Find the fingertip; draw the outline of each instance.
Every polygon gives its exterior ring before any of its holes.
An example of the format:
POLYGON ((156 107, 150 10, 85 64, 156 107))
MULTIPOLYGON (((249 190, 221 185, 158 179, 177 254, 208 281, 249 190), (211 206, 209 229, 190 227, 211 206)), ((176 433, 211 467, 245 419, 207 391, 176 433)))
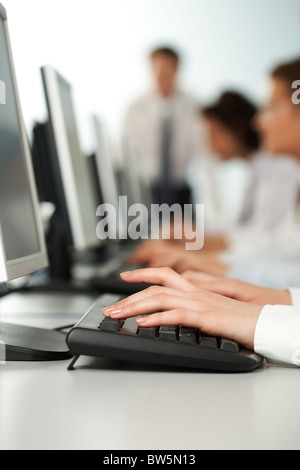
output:
POLYGON ((149 316, 142 317, 138 317, 136 320, 137 324, 142 327, 151 326, 153 326, 153 321, 152 316, 148 315, 149 316))
POLYGON ((121 273, 120 272, 120 276, 123 278, 127 278, 131 275, 133 271, 126 271, 121 273))

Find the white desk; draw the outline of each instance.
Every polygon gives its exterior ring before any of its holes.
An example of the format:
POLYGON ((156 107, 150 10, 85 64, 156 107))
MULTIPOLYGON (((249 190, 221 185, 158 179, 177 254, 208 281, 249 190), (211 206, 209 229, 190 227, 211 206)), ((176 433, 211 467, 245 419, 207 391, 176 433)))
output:
MULTIPOLYGON (((76 364, 76 370, 66 371, 70 361, 30 363, 13 362, 0 365, 0 449, 85 449, 124 450, 143 449, 150 450, 175 449, 300 449, 300 406, 299 402, 300 370, 291 368, 268 366, 246 374, 226 374, 176 371, 81 357, 76 364)), ((60 312, 65 311, 66 317, 73 308, 73 317, 80 316, 80 309, 84 310, 93 300, 88 296, 55 296, 55 305, 43 298, 44 312, 49 312, 60 305, 60 312)), ((41 311, 41 296, 28 296, 24 299, 12 295, 2 300, 0 305, 3 318, 7 320, 9 316, 17 317, 17 306, 20 301, 25 312, 41 311)), ((66 318, 60 318, 61 325, 65 323, 66 318)), ((44 313, 46 323, 50 321, 44 313)), ((41 319, 37 325, 43 324, 41 319)), ((57 327, 57 317, 54 322, 57 327)))

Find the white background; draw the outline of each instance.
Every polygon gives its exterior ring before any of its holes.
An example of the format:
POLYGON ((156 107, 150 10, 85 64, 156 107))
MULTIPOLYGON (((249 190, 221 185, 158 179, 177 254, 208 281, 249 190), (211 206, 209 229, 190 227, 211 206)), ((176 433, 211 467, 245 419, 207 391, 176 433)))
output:
POLYGON ((182 54, 183 62, 180 80, 183 88, 206 103, 225 88, 237 88, 256 100, 261 101, 268 72, 276 63, 300 54, 300 0, 70 0, 1 0, 6 8, 25 123, 30 134, 33 122, 45 118, 46 110, 38 67, 47 63, 57 68, 73 85, 82 145, 84 151, 90 152, 92 144, 89 119, 90 113, 95 112, 106 119, 113 133, 117 133, 125 107, 129 102, 147 88, 149 80, 147 54, 152 47, 164 43, 177 47, 182 54))

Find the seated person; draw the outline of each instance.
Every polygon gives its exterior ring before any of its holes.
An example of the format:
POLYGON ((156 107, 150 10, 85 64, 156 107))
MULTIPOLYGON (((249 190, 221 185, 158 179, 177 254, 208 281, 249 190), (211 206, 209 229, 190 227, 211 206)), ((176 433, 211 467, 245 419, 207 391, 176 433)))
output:
POLYGON ((205 237, 204 251, 198 252, 187 251, 164 241, 160 242, 150 241, 141 246, 134 255, 133 261, 143 263, 153 267, 168 266, 180 272, 190 269, 196 269, 219 275, 230 274, 235 262, 235 256, 240 255, 240 260, 245 261, 240 252, 250 259, 250 266, 255 256, 270 257, 280 254, 291 257, 300 252, 300 248, 294 235, 297 229, 297 214, 299 199, 299 165, 300 155, 299 130, 300 110, 291 102, 291 84, 300 74, 300 60, 278 67, 272 72, 272 94, 270 100, 270 111, 260 113, 259 123, 262 140, 262 147, 273 154, 273 158, 266 156, 253 158, 256 176, 256 180, 260 180, 252 198, 252 204, 247 204, 251 209, 252 214, 244 224, 243 229, 236 227, 232 234, 226 234, 226 238, 220 236, 213 245, 209 238, 205 237), (276 163, 273 167, 268 163, 272 160, 276 163), (277 155, 288 155, 285 160, 277 155), (212 250, 205 249, 207 245, 212 245, 212 250), (259 171, 264 167, 264 175, 259 171), (273 168, 273 174, 270 173, 273 168))

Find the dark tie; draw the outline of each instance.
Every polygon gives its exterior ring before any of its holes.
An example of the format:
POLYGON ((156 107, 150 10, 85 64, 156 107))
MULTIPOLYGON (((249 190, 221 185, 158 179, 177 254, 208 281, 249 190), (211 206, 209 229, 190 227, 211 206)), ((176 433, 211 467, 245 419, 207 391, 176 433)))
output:
POLYGON ((169 114, 164 117, 162 124, 161 152, 161 174, 160 183, 161 187, 162 197, 167 203, 169 198, 169 194, 172 186, 171 181, 171 175, 172 171, 171 162, 171 151, 172 129, 172 125, 171 114, 169 114))

